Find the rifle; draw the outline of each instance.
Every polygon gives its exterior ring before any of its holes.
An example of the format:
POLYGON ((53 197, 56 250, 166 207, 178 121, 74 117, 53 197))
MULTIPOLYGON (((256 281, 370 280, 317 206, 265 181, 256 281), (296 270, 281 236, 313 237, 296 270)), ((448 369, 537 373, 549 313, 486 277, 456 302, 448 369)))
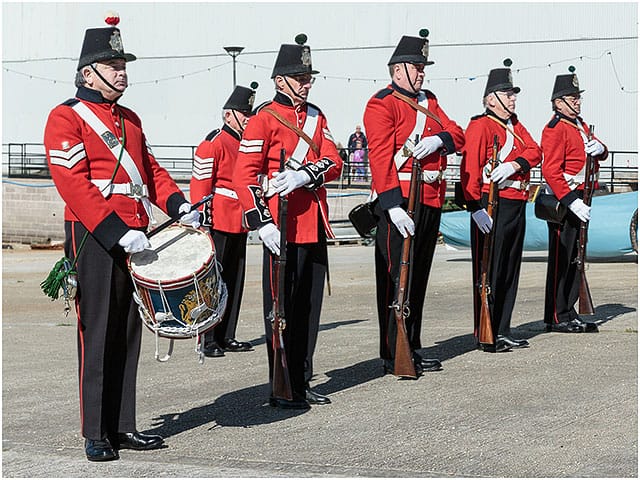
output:
MULTIPOLYGON (((492 295, 490 280, 492 259, 493 255, 495 224, 491 229, 489 233, 485 235, 483 245, 483 251, 481 265, 481 280, 479 285, 481 298, 481 308, 480 312, 478 337, 481 344, 488 345, 492 345, 495 343, 492 325, 491 313, 489 303, 489 299, 492 295)), ((498 204, 499 189, 495 182, 491 181, 489 187, 487 213, 494 223, 498 204)), ((495 169, 498 163, 498 136, 494 135, 492 155, 490 163, 491 171, 495 169)))
MULTIPOLYGON (((576 260, 575 260, 580 277, 579 296, 579 313, 586 315, 593 315, 595 312, 589 287, 587 280, 584 266, 586 257, 587 237, 589 221, 581 222, 578 243, 578 250, 576 260)), ((587 206, 591 206, 594 182, 595 159, 590 155, 586 156, 585 177, 583 201, 587 206)), ((588 141, 593 139, 594 126, 590 124, 588 135, 588 141)))
MULTIPOLYGON (((411 264, 410 259, 413 246, 413 239, 410 234, 403 241, 399 274, 399 281, 395 301, 390 307, 394 310, 397 328, 394 367, 394 375, 399 377, 417 379, 416 372, 405 323, 410 314, 410 310, 408 290, 411 275, 410 268, 411 264)), ((416 207, 422 174, 420 162, 417 158, 413 157, 407 212, 410 218, 414 218, 416 207)), ((419 135, 416 135, 415 144, 419 142, 419 135)))
MULTIPOLYGON (((286 243, 288 200, 286 196, 279 196, 279 210, 278 214, 280 233, 280 252, 278 256, 272 254, 272 265, 275 290, 273 294, 273 308, 271 313, 272 333, 273 361, 272 393, 273 397, 289 400, 293 399, 290 379, 283 337, 283 332, 286 328, 285 311, 285 280, 286 258, 286 243)), ((285 149, 281 149, 280 158, 280 172, 284 171, 286 154, 285 149)))

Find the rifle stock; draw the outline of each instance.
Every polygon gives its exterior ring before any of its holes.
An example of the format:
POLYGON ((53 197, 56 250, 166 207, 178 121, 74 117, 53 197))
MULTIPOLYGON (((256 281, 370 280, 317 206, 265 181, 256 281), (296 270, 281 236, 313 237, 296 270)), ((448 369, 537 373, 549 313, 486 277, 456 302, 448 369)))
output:
MULTIPOLYGON (((495 343, 489 301, 490 296, 492 295, 490 282, 491 266, 493 253, 494 233, 495 224, 489 233, 484 236, 482 260, 481 265, 481 279, 480 283, 481 305, 480 315, 478 329, 478 339, 481 344, 488 345, 492 345, 495 343)), ((498 201, 498 186, 491 180, 489 188, 487 213, 495 223, 495 213, 498 201)), ((496 168, 498 161, 498 136, 494 135, 491 163, 491 171, 496 168)))
MULTIPOLYGON (((291 385, 284 344, 283 333, 286 327, 285 312, 284 306, 285 302, 286 241, 288 201, 286 196, 279 196, 279 210, 278 214, 280 233, 280 256, 272 255, 273 283, 275 290, 273 294, 272 329, 273 363, 272 374, 272 396, 276 398, 293 400, 291 385)), ((280 171, 284 171, 285 149, 281 149, 280 159, 280 171)))
MULTIPOLYGON (((588 315, 593 315, 595 312, 591 295, 586 276, 585 269, 587 239, 589 221, 581 222, 578 243, 578 250, 576 260, 580 278, 579 295, 579 314, 588 315)), ((594 182, 595 161, 591 155, 587 155, 585 169, 585 180, 583 201, 586 205, 591 206, 594 182)), ((594 125, 589 125, 588 140, 593 140, 594 125)))
MULTIPOLYGON (((410 234, 403 241, 399 274, 399 281, 395 300, 392 306, 394 310, 397 329, 394 364, 394 375, 399 377, 416 379, 417 375, 410 346, 405 322, 410 314, 410 307, 408 297, 408 287, 410 280, 410 260, 413 238, 410 234)), ((410 218, 414 219, 416 206, 418 201, 418 195, 422 174, 419 160, 413 157, 407 212, 410 218)), ((419 142, 419 135, 416 135, 415 143, 419 142)))

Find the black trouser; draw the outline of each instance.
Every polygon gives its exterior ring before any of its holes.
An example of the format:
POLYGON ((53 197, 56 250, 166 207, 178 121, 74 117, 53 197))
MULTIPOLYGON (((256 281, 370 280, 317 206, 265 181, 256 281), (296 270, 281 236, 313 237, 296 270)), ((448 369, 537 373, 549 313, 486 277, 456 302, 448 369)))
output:
MULTIPOLYGON (((511 321, 512 314, 515 304, 518 287, 524 241, 526 222, 526 201, 499 198, 497 210, 492 228, 494 240, 493 252, 489 279, 492 294, 489 302, 494 335, 510 335, 511 321)), ((474 334, 478 336, 478 330, 481 301, 479 289, 481 282, 481 263, 485 237, 471 217, 472 277, 473 281, 474 319, 474 334)), ((486 209, 488 197, 484 193, 480 202, 486 209)))
MULTIPOLYGON (((321 241, 317 243, 305 244, 288 243, 285 274, 285 313, 286 327, 283 333, 284 344, 294 398, 304 398, 306 386, 313 376, 313 357, 318 335, 325 279, 328 266, 327 246, 324 231, 320 231, 321 241)), ((266 340, 269 364, 269 378, 271 382, 273 363, 272 332, 270 317, 273 306, 272 266, 274 258, 267 248, 263 248, 263 305, 266 340)))
MULTIPOLYGON (((121 432, 132 432, 136 430, 135 410, 136 396, 136 379, 141 339, 141 322, 137 306, 132 298, 134 287, 126 264, 127 254, 118 246, 108 252, 89 234, 80 252, 76 267, 78 274, 78 288, 76 300, 78 323, 79 392, 82 435, 86 438, 97 440, 121 432)), ((65 254, 73 259, 87 230, 78 222, 65 222, 65 254)))
MULTIPOLYGON (((375 260, 377 308, 380 331, 380 357, 385 360, 394 360, 395 354, 397 327, 394 309, 390 308, 396 298, 396 292, 399 281, 400 262, 404 239, 386 213, 376 201, 374 211, 378 218, 376 237, 375 260)), ((408 289, 409 295, 410 314, 405 321, 411 351, 422 348, 420 337, 425 296, 439 229, 441 214, 441 209, 420 204, 415 216, 416 231, 413 240, 413 255, 411 261, 412 274, 408 289)))
MULTIPOLYGON (((545 296, 544 322, 548 324, 564 322, 579 318, 574 306, 579 297, 579 287, 580 283, 579 272, 575 261, 577 254, 581 221, 569 210, 562 224, 547 222, 549 235, 549 248, 546 281, 545 296)), ((582 198, 582 191, 577 194, 582 198)))
POLYGON ((212 236, 215 246, 215 255, 222 268, 221 277, 225 283, 228 291, 228 298, 225 312, 220 323, 213 329, 205 333, 205 344, 212 342, 222 345, 225 339, 235 339, 238 320, 243 294, 245 278, 247 233, 229 233, 216 230, 212 230, 212 236))

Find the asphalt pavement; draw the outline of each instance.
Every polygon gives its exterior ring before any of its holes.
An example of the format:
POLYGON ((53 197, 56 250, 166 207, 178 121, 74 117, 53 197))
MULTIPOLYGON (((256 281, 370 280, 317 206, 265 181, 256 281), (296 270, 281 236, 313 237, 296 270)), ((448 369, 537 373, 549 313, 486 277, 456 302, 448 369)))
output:
POLYGON ((477 351, 472 334, 470 251, 437 247, 424 313, 422 355, 441 359, 444 369, 410 381, 383 374, 379 359, 372 246, 337 245, 329 248, 332 296, 325 295, 312 387, 333 401, 305 412, 276 410, 268 405, 266 350, 261 317, 261 245, 250 245, 245 293, 237 338, 253 344, 256 349, 198 363, 194 340, 177 340, 172 358, 164 364, 154 360, 155 338, 145 327, 138 379, 137 419, 139 431, 164 435, 167 448, 149 452, 121 451, 120 460, 101 464, 86 461, 79 423, 75 316, 64 317, 62 300, 52 301, 41 293, 39 284, 63 252, 40 250, 18 245, 3 251, 2 396, 2 476, 7 477, 638 477, 638 264, 635 256, 616 262, 590 262, 587 273, 596 309, 593 319, 600 324, 600 333, 578 334, 546 333, 542 321, 546 260, 545 253, 526 253, 512 323, 514 336, 530 339, 531 348, 496 354, 477 351))

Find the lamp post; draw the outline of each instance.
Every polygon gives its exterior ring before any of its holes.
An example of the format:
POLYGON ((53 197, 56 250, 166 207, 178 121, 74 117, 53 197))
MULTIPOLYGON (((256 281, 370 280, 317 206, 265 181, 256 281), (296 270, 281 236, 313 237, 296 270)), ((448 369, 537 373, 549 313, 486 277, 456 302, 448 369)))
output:
POLYGON ((236 58, 244 49, 244 47, 236 46, 229 46, 227 47, 223 47, 226 52, 231 56, 232 56, 233 62, 233 88, 235 88, 236 84, 236 58))

